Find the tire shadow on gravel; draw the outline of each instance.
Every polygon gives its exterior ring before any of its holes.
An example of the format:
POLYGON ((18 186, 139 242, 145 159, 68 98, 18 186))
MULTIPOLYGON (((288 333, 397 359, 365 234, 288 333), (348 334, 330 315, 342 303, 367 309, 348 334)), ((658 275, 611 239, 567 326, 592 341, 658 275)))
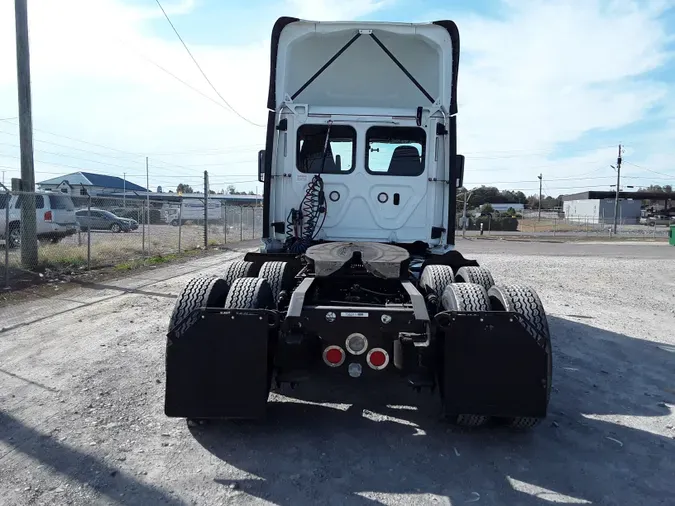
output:
POLYGON ((314 504, 369 505, 401 501, 419 504, 447 504, 546 505, 556 502, 614 505, 666 505, 672 500, 672 478, 675 474, 675 430, 668 429, 675 421, 666 403, 675 403, 675 355, 667 347, 560 318, 548 317, 554 344, 554 385, 547 419, 531 431, 521 432, 495 427, 464 431, 439 420, 436 395, 416 394, 399 384, 381 383, 372 388, 316 382, 271 397, 267 420, 253 423, 222 422, 189 428, 197 441, 208 451, 230 465, 258 477, 237 482, 216 478, 216 483, 237 488, 249 495, 281 505, 314 504), (391 498, 388 494, 406 494, 409 498, 391 498))
MULTIPOLYGON (((91 504, 92 496, 103 496, 116 504, 134 506, 141 504, 145 505, 166 504, 179 506, 186 503, 151 485, 137 480, 126 472, 94 456, 60 442, 49 436, 38 432, 0 409, 0 441, 13 451, 24 455, 35 461, 37 466, 46 466, 63 477, 63 481, 70 482, 68 487, 57 491, 35 489, 29 493, 34 496, 27 503, 52 504, 91 504), (80 486, 90 490, 75 490, 80 486)), ((16 475, 12 472, 10 463, 3 460, 0 469, 0 480, 9 488, 16 475)))

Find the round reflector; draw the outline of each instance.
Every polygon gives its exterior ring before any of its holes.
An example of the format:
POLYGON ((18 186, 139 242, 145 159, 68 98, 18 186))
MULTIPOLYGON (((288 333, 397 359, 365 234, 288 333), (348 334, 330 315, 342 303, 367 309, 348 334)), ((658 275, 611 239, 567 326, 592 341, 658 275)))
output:
POLYGON ((368 343, 366 337, 362 334, 358 333, 354 333, 347 338, 345 343, 347 351, 355 355, 360 355, 366 351, 368 343))
POLYGON ((389 357, 386 351, 380 348, 374 348, 368 353, 367 357, 367 361, 370 367, 377 370, 383 369, 387 366, 389 361, 389 357))
POLYGON ((333 345, 326 348, 323 353, 323 357, 326 364, 332 367, 336 367, 341 365, 345 359, 345 353, 343 349, 338 346, 333 345))

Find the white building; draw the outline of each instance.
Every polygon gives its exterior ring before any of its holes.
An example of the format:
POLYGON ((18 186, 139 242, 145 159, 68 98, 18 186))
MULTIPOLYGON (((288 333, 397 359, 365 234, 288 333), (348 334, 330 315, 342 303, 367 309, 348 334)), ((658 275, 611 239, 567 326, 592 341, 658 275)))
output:
POLYGON ((94 196, 106 195, 117 192, 141 192, 145 193, 147 190, 141 186, 119 177, 86 172, 76 172, 39 182, 38 183, 39 189, 43 190, 60 192, 75 196, 85 196, 89 195, 94 196))
MULTIPOLYGON (((614 220, 615 198, 615 192, 607 191, 590 191, 577 194, 563 196, 563 209, 566 220, 570 222, 598 224, 612 224, 614 220)), ((642 201, 636 193, 620 192, 618 220, 622 224, 639 224, 642 201)))

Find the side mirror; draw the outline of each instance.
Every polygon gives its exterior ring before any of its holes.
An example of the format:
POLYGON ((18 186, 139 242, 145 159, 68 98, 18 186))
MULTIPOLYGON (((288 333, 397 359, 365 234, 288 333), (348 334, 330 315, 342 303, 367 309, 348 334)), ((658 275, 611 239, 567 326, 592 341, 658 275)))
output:
POLYGON ((260 182, 264 182, 265 168, 265 150, 260 150, 258 153, 258 181, 260 182))
POLYGON ((455 167, 456 187, 459 188, 463 186, 463 181, 464 169, 465 159, 464 155, 455 155, 455 167))
POLYGON ((337 171, 341 171, 341 157, 338 153, 335 157, 335 160, 337 171))

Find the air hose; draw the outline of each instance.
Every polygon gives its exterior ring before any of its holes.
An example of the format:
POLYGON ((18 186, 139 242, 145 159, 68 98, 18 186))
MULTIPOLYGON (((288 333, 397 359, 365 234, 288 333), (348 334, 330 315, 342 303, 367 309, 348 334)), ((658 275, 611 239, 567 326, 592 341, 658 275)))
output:
POLYGON ((329 121, 323 148, 321 167, 320 172, 313 176, 307 187, 305 195, 300 203, 299 210, 292 209, 289 214, 287 220, 287 243, 289 252, 296 254, 304 253, 307 250, 318 233, 321 227, 317 231, 317 225, 321 214, 325 214, 321 226, 325 220, 326 207, 326 203, 324 191, 324 184, 321 174, 324 170, 328 149, 328 145, 331 127, 331 122, 329 121), (298 223, 302 223, 301 230, 301 235, 298 237, 298 223))

